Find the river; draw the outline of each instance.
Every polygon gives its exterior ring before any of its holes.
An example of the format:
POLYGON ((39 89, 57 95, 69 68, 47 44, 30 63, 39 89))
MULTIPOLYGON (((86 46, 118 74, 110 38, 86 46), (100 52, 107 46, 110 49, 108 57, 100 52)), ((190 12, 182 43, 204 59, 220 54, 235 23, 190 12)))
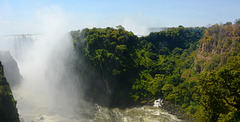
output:
POLYGON ((18 105, 17 106, 19 110, 20 116, 20 120, 23 122, 171 122, 184 121, 179 119, 175 116, 170 114, 166 111, 162 109, 151 106, 145 106, 129 108, 122 109, 118 108, 109 108, 98 105, 85 102, 82 101, 82 103, 76 106, 75 105, 75 110, 71 109, 72 108, 67 109, 64 107, 62 108, 61 106, 57 107, 48 107, 44 105, 46 104, 40 104, 36 107, 32 109, 33 106, 20 98, 16 97, 18 101, 18 105))
POLYGON ((82 94, 81 79, 79 79, 79 74, 77 74, 71 70, 71 61, 76 60, 73 51, 73 46, 70 38, 67 36, 63 39, 60 37, 53 34, 44 36, 40 35, 36 36, 26 35, 15 36, 1 37, 1 43, 0 50, 9 51, 10 53, 17 62, 22 79, 20 85, 13 88, 12 89, 14 97, 17 101, 17 106, 21 121, 24 122, 96 122, 151 122, 163 122, 182 121, 175 116, 170 114, 166 111, 152 106, 146 106, 127 108, 123 109, 117 108, 110 108, 87 102, 82 99, 82 94))

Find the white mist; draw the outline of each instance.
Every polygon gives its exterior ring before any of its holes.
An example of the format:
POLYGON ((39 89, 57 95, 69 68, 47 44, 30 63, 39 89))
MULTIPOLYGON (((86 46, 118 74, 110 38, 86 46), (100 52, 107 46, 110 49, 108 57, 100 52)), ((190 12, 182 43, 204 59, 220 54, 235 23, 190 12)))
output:
POLYGON ((32 121, 40 116, 39 120, 56 116, 54 120, 63 118, 66 119, 73 114, 74 108, 78 103, 80 97, 77 79, 74 74, 67 67, 71 64, 66 63, 71 61, 66 61, 67 57, 70 60, 68 56, 72 54, 72 49, 70 41, 67 37, 63 39, 58 39, 48 38, 52 36, 45 37, 44 35, 40 35, 38 39, 34 41, 34 45, 25 56, 26 56, 23 61, 18 63, 19 65, 20 72, 23 78, 21 85, 17 89, 13 90, 15 98, 18 102, 17 105, 20 114, 25 121, 32 121))
POLYGON ((31 46, 25 48, 28 48, 24 54, 21 54, 23 60, 19 60, 15 57, 17 61, 23 80, 21 84, 17 89, 13 89, 14 96, 17 101, 17 107, 19 111, 21 121, 70 121, 68 120, 74 121, 75 120, 73 116, 81 95, 80 94, 80 85, 75 72, 71 71, 71 66, 73 62, 74 58, 73 48, 71 40, 70 35, 67 34, 66 23, 67 23, 66 19, 56 7, 52 9, 44 9, 36 13, 36 16, 38 19, 39 34, 35 36, 31 46))

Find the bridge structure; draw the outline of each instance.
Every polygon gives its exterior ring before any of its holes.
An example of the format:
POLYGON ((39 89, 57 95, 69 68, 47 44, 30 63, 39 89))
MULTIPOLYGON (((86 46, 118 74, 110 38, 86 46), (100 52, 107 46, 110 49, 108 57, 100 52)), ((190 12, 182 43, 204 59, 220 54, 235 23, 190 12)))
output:
POLYGON ((28 52, 29 48, 33 47, 34 41, 38 40, 38 36, 41 34, 15 34, 13 35, 0 35, 0 51, 8 51, 12 55, 15 60, 22 60, 24 55, 28 52))
POLYGON ((27 37, 38 36, 42 34, 13 34, 11 35, 0 35, 2 37, 27 37))

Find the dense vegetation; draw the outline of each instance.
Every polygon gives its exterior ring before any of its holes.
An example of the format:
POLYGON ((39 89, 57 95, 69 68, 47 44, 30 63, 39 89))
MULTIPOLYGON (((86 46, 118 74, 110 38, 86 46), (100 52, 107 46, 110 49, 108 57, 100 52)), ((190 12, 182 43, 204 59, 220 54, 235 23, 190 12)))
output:
POLYGON ((92 100, 106 102, 110 105, 118 105, 122 104, 126 105, 134 101, 141 103, 147 103, 158 98, 162 98, 173 104, 180 106, 187 114, 190 118, 193 117, 200 121, 240 121, 240 115, 239 105, 240 101, 240 68, 239 64, 240 60, 240 21, 236 21, 235 24, 229 22, 222 25, 217 24, 207 28, 202 27, 186 28, 182 26, 175 28, 170 28, 164 31, 151 33, 147 36, 143 37, 137 37, 131 32, 126 31, 121 25, 116 28, 103 28, 84 29, 81 31, 71 31, 75 48, 78 54, 84 63, 79 63, 79 68, 84 77, 84 85, 86 89, 91 89, 85 95, 92 96, 92 100))
POLYGON ((16 106, 16 102, 13 97, 9 84, 4 76, 3 66, 0 60, 0 121, 3 122, 19 122, 18 114, 16 106))
POLYGON ((82 64, 87 65, 84 71, 82 70, 84 66, 80 66, 81 71, 85 74, 83 78, 88 82, 84 84, 86 89, 91 89, 91 92, 87 92, 87 96, 94 96, 94 101, 99 101, 104 100, 103 102, 108 104, 119 104, 122 102, 126 102, 130 97, 130 93, 132 82, 130 81, 134 81, 137 74, 134 60, 136 56, 135 51, 138 47, 137 48, 138 38, 133 33, 125 31, 120 25, 117 29, 109 28, 103 29, 99 29, 95 28, 91 29, 85 29, 81 31, 76 31, 72 33, 74 40, 74 44, 79 53, 81 58, 86 62, 82 64), (114 100, 108 102, 107 98, 109 98, 108 100, 114 100))

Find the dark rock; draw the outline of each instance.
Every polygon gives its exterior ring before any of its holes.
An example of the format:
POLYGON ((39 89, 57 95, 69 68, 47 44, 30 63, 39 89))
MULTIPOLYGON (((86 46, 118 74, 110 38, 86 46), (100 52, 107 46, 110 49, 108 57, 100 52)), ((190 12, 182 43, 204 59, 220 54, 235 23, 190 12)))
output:
POLYGON ((9 84, 7 80, 4 75, 4 74, 3 66, 0 60, 0 122, 19 122, 19 116, 16 106, 16 100, 14 100, 11 89, 10 88, 9 84))
POLYGON ((179 118, 182 119, 187 120, 194 121, 193 117, 192 117, 188 115, 187 114, 186 112, 181 106, 173 104, 166 100, 163 100, 163 104, 161 108, 167 111, 168 111, 168 113, 175 115, 179 118))
POLYGON ((17 63, 13 58, 9 52, 10 51, 0 51, 0 61, 1 59, 3 66, 4 64, 4 72, 5 72, 4 74, 6 78, 7 78, 9 83, 11 87, 12 88, 19 84, 20 83, 22 78, 19 72, 19 69, 17 63))

